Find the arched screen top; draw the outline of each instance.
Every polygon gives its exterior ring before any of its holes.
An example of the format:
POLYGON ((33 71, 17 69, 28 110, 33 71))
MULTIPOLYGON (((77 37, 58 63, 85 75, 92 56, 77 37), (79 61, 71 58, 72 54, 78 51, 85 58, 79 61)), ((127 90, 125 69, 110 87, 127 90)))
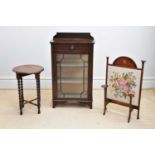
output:
POLYGON ((135 68, 133 69, 137 68, 137 66, 135 62, 130 58, 129 57, 121 56, 123 57, 119 57, 114 60, 113 65, 117 66, 122 67, 135 68))

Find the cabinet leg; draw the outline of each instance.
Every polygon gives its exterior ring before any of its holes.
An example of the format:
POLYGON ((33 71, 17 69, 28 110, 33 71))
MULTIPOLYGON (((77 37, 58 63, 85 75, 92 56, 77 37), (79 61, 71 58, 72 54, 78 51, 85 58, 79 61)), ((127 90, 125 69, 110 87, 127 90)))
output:
POLYGON ((54 109, 56 105, 55 101, 54 100, 52 106, 54 109))
POLYGON ((90 109, 92 109, 92 102, 90 102, 89 107, 90 105, 90 109))

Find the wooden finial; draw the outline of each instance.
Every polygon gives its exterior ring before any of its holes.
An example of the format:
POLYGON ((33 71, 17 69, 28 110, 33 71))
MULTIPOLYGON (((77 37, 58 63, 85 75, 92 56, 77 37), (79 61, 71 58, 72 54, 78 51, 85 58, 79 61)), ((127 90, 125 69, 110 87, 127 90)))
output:
POLYGON ((106 60, 107 58, 107 65, 109 62, 109 57, 107 55, 106 60))
POLYGON ((144 65, 146 61, 145 60, 141 60, 142 64, 142 68, 144 68, 144 65))

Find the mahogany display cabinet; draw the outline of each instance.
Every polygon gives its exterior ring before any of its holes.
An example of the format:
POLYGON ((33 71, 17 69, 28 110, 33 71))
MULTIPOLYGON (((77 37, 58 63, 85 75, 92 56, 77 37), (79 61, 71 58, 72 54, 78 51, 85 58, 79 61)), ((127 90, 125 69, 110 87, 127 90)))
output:
POLYGON ((93 54, 94 38, 89 34, 91 33, 58 33, 52 38, 54 39, 50 42, 51 44, 51 50, 52 78, 52 82, 53 108, 58 104, 76 104, 80 105, 84 104, 89 106, 92 110, 92 103, 93 99, 92 95, 93 77, 93 54))

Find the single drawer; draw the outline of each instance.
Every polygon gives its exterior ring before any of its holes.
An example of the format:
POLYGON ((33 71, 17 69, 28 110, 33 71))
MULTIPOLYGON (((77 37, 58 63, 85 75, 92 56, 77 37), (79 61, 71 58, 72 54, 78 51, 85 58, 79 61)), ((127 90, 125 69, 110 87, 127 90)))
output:
POLYGON ((91 49, 89 45, 81 44, 53 44, 53 48, 57 51, 70 51, 79 50, 79 51, 83 50, 87 50, 91 49))

